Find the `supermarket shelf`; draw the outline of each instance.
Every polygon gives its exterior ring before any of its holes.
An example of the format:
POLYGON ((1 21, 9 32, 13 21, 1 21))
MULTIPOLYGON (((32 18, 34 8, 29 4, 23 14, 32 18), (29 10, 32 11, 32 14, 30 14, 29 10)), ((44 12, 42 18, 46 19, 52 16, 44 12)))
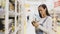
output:
MULTIPOLYGON (((22 11, 22 10, 19 10, 19 12, 17 11, 17 0, 15 0, 15 11, 12 10, 12 11, 9 10, 9 2, 8 2, 9 0, 6 0, 6 5, 5 5, 5 9, 2 8, 2 9, 0 10, 0 19, 5 19, 3 21, 5 25, 5 34, 13 34, 13 33, 16 34, 19 31, 21 30, 22 33, 24 32, 22 31, 23 29, 22 29, 22 25, 24 23, 18 24, 18 26, 17 26, 17 22, 18 20, 17 20, 17 15, 19 18, 18 19, 20 18, 19 16, 21 16, 21 15, 23 12, 21 13, 20 11, 22 11), (12 26, 11 27, 9 27, 11 23, 12 24, 12 22, 11 21, 15 21, 13 22, 14 23, 14 32, 10 33, 12 29, 12 26), (10 20, 10 19, 13 19, 13 20, 10 20), (6 13, 6 14, 5 14, 6 13), (16 26, 17 26, 17 27, 16 26), (22 30, 21 30, 22 29, 22 30)), ((20 1, 22 1, 22 0, 19 0, 19 3, 21 3, 22 4, 23 2, 20 2, 20 1)), ((18 7, 20 7, 20 4, 19 5, 18 7)), ((22 34, 20 33, 20 34, 22 34)), ((20 9, 20 8, 19 9, 20 9)), ((20 20, 19 20, 20 21, 20 20)), ((19 22, 20 23, 20 22, 19 22)))
MULTIPOLYGON (((15 14, 19 16, 21 14, 13 12, 9 12, 9 17, 15 17, 15 14)), ((5 14, 5 12, 0 12, 0 18, 4 18, 5 14)))
POLYGON ((13 34, 19 30, 21 26, 21 24, 19 24, 16 30, 16 31, 13 32, 13 34))

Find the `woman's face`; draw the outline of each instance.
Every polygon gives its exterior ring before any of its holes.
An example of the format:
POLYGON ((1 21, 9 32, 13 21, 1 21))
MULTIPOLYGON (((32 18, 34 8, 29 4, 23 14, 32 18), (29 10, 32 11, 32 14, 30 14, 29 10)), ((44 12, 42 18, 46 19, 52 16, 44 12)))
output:
POLYGON ((41 15, 44 15, 46 12, 46 8, 45 10, 42 6, 38 8, 39 11, 41 15))

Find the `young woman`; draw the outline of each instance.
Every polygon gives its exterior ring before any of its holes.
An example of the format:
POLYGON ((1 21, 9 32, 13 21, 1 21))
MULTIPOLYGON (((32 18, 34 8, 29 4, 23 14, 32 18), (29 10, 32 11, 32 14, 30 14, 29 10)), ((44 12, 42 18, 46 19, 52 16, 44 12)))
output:
POLYGON ((48 12, 47 6, 44 4, 43 4, 38 7, 39 17, 40 17, 39 21, 33 21, 32 23, 34 27, 35 25, 36 30, 36 34, 53 34, 52 31, 52 19, 49 13, 48 12))

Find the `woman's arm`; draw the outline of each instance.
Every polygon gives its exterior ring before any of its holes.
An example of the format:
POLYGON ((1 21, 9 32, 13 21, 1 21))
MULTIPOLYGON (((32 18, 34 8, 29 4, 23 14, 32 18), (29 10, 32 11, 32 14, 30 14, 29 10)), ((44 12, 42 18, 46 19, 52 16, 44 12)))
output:
POLYGON ((39 29, 40 29, 46 33, 49 33, 49 29, 46 28, 40 25, 36 28, 39 29))
POLYGON ((46 22, 47 25, 46 26, 47 28, 44 27, 40 25, 36 28, 43 30, 41 31, 43 31, 47 33, 50 33, 52 30, 52 19, 50 18, 46 20, 47 24, 46 22))
POLYGON ((51 29, 49 29, 44 27, 40 25, 36 28, 43 30, 41 31, 43 31, 48 34, 57 34, 51 29))

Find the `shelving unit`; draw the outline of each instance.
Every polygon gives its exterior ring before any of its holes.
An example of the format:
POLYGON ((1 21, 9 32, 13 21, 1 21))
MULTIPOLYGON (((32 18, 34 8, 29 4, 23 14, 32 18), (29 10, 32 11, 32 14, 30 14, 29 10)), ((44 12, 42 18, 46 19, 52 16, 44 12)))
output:
POLYGON ((0 18, 4 19, 5 21, 4 21, 5 22, 4 25, 5 25, 5 34, 24 34, 23 32, 24 32, 24 22, 22 21, 26 18, 23 17, 24 14, 23 13, 24 11, 22 11, 23 9, 22 8, 23 8, 23 4, 24 4, 22 0, 15 0, 15 11, 11 11, 9 10, 9 0, 6 0, 6 5, 5 5, 5 9, 3 10, 2 14, 0 14, 1 17, 0 18), (19 4, 18 4, 18 9, 19 9, 19 11, 17 11, 17 1, 19 4), (12 23, 13 23, 13 28, 14 28, 14 31, 12 32, 12 23), (14 23, 13 22, 9 22, 10 20, 13 21, 14 20, 14 23), (24 19, 21 18, 24 18, 24 19), (17 17, 19 17, 17 18, 17 17), (21 7, 22 7, 22 8, 21 7))

